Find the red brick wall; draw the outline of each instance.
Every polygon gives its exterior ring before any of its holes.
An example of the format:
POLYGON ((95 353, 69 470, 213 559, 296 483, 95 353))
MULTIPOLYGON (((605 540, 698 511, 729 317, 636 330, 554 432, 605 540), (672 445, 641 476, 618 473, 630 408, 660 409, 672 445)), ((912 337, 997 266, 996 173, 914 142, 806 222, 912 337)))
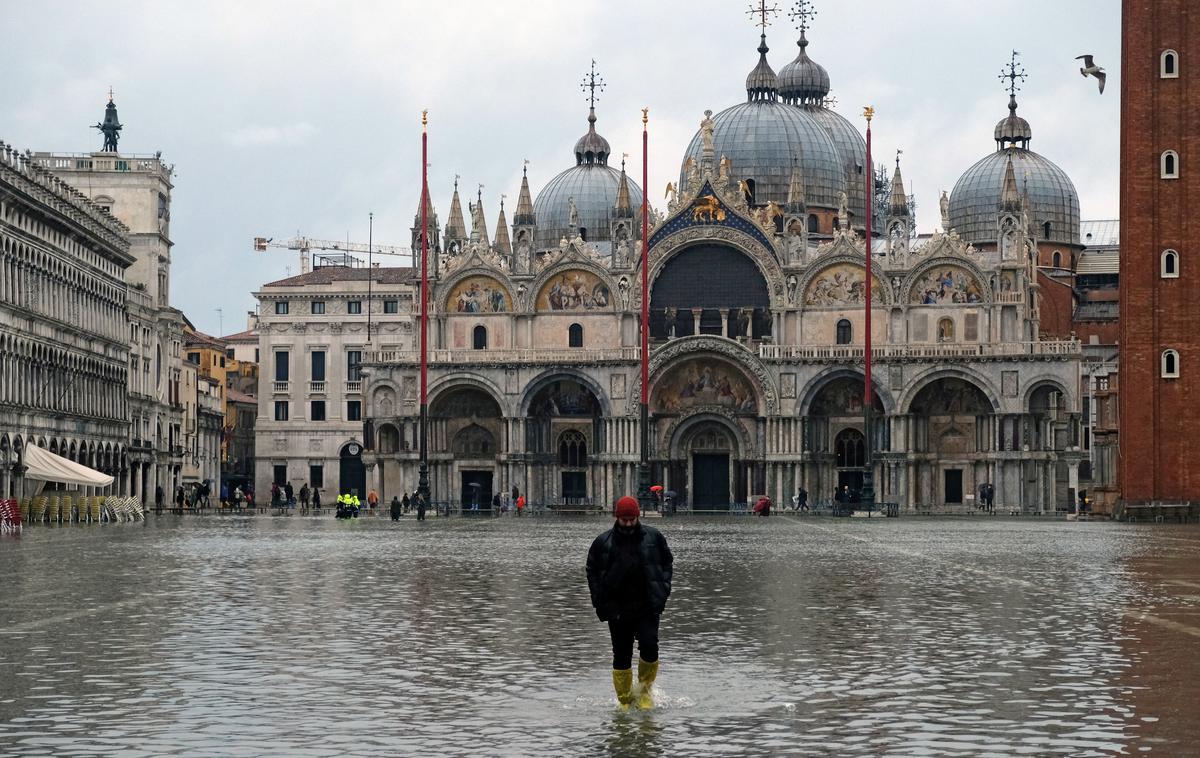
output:
POLYGON ((1120 336, 1122 381, 1120 465, 1124 499, 1129 503, 1150 500, 1200 500, 1200 444, 1196 434, 1200 417, 1200 300, 1197 296, 1200 269, 1200 137, 1196 116, 1200 113, 1200 3, 1195 0, 1123 0, 1121 82, 1121 212, 1120 336), (1168 247, 1181 251, 1181 277, 1162 280, 1159 269, 1160 252, 1168 247), (1169 148, 1179 153, 1180 180, 1162 180, 1159 175, 1159 155, 1169 148), (1180 352, 1180 379, 1160 378, 1160 354, 1167 347, 1180 352), (1169 47, 1179 54, 1178 79, 1160 79, 1160 54, 1169 47))

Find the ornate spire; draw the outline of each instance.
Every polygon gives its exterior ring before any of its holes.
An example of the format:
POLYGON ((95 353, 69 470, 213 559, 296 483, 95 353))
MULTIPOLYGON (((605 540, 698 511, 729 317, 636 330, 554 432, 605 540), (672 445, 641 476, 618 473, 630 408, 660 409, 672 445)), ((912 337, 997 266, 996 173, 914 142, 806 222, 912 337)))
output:
POLYGON ((1005 88, 1009 93, 1009 115, 998 123, 994 131, 994 138, 997 143, 997 150, 1014 145, 1026 149, 1031 139, 1031 131, 1029 123, 1023 118, 1017 115, 1017 106, 1016 94, 1021 88, 1018 82, 1026 79, 1026 72, 1018 62, 1018 51, 1013 50, 1010 62, 1002 71, 998 78, 1002 81, 1007 80, 1005 88))
POLYGON ((749 101, 776 101, 778 93, 778 78, 765 57, 769 49, 766 43, 765 32, 760 37, 760 44, 757 48, 760 55, 759 62, 747 77, 746 82, 747 96, 749 101))
POLYGON ((786 103, 823 106, 830 89, 830 80, 827 71, 808 56, 806 49, 809 43, 806 37, 806 31, 812 18, 817 14, 809 0, 797 0, 794 9, 788 14, 795 21, 800 34, 797 44, 801 49, 796 58, 780 70, 778 77, 780 95, 786 103))
POLYGON ((806 207, 806 192, 802 172, 798 162, 794 157, 792 171, 789 185, 787 201, 789 211, 798 213, 804 211, 806 207))
POLYGON ((467 236, 458 189, 458 176, 455 176, 454 189, 445 236, 448 243, 455 240, 465 240, 467 236))
POLYGON ((535 225, 536 219, 531 197, 527 176, 528 159, 523 168, 523 176, 518 199, 518 205, 513 220, 513 225, 535 225))
POLYGON ((472 225, 471 237, 487 245, 489 239, 484 212, 482 205, 482 198, 481 194, 483 185, 479 184, 477 191, 477 202, 471 205, 472 225))
POLYGON ((1022 206, 1022 198, 1017 186, 1011 153, 1006 158, 1001 197, 999 210, 1016 213, 1020 211, 1022 206))
POLYGON ((889 214, 893 217, 905 217, 909 216, 908 198, 905 192, 900 166, 899 157, 902 151, 897 149, 896 165, 893 177, 891 182, 889 208, 889 214))
POLYGON ((625 168, 625 161, 623 156, 614 215, 618 218, 633 218, 633 213, 625 168))
POLYGON ((588 120, 589 124, 588 132, 577 141, 574 150, 578 165, 591 165, 596 164, 607 165, 607 159, 611 151, 609 144, 606 139, 597 133, 595 129, 596 118, 595 104, 599 98, 597 90, 603 91, 605 84, 603 80, 596 72, 596 60, 592 59, 590 73, 584 77, 581 88, 588 92, 589 110, 588 120))
POLYGON ((512 249, 505 214, 504 205, 505 195, 501 196, 499 217, 497 223, 497 230, 493 247, 495 251, 503 255, 508 256, 512 255, 512 249))

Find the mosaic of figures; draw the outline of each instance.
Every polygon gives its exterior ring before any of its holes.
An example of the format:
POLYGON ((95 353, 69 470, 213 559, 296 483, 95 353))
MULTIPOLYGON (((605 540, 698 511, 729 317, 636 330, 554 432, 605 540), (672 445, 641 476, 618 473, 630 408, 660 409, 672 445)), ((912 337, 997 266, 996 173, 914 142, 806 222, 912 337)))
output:
MULTIPOLYGON (((860 415, 863 411, 864 382, 862 378, 850 377, 841 377, 831 381, 822 388, 812 404, 808 414, 816 416, 827 416, 860 415)), ((882 414, 883 407, 877 393, 874 398, 874 410, 882 414)))
POLYGON ((568 416, 592 416, 599 415, 601 411, 599 402, 591 390, 575 380, 569 379, 561 379, 552 382, 541 388, 530 403, 529 415, 533 417, 568 416))
POLYGON ((980 303, 983 299, 983 288, 974 276, 962 268, 951 266, 938 266, 925 273, 915 284, 912 291, 911 302, 929 305, 939 305, 963 303, 980 303))
POLYGON ((595 274, 585 270, 570 270, 553 277, 543 285, 536 302, 536 309, 540 311, 571 311, 610 310, 612 306, 612 297, 608 285, 595 274))
MULTIPOLYGON (((862 266, 850 263, 841 263, 829 267, 821 272, 810 284, 805 295, 805 305, 821 307, 861 304, 865 303, 865 271, 862 266)), ((879 278, 873 275, 872 287, 875 292, 880 293, 884 291, 879 278)))
POLYGON ((756 395, 750 383, 740 371, 720 361, 706 358, 698 358, 682 362, 671 369, 659 383, 657 391, 658 408, 666 412, 676 412, 694 406, 724 406, 738 412, 755 412, 758 408, 756 395))
POLYGON ((450 312, 467 313, 497 313, 508 312, 512 310, 511 298, 505 288, 494 279, 484 276, 473 276, 465 279, 457 284, 448 297, 447 307, 450 312))
POLYGON ((944 378, 922 389, 912 404, 912 412, 931 415, 939 415, 963 413, 978 414, 987 414, 992 412, 992 406, 983 392, 974 384, 958 378, 944 378))

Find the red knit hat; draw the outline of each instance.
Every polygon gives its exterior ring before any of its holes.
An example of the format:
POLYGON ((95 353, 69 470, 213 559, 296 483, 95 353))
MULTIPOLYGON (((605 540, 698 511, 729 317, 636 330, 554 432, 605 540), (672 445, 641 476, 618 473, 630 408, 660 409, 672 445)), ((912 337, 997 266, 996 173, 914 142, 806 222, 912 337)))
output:
POLYGON ((640 515, 640 510, 638 502, 635 498, 627 495, 622 497, 616 502, 615 511, 616 518, 621 519, 638 518, 640 515))

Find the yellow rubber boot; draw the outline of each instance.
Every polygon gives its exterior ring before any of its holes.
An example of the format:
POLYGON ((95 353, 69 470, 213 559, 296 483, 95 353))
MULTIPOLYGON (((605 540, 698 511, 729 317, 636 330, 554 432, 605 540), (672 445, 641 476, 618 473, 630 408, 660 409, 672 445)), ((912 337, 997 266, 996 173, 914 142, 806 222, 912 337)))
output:
POLYGON ((659 662, 647 662, 639 658, 638 665, 638 678, 637 705, 639 709, 649 709, 653 707, 652 692, 652 686, 656 678, 659 668, 659 662))
POLYGON ((632 690, 633 682, 633 674, 632 669, 623 669, 625 670, 614 669, 612 673, 613 684, 618 699, 619 707, 623 710, 627 709, 633 700, 633 694, 632 690))

